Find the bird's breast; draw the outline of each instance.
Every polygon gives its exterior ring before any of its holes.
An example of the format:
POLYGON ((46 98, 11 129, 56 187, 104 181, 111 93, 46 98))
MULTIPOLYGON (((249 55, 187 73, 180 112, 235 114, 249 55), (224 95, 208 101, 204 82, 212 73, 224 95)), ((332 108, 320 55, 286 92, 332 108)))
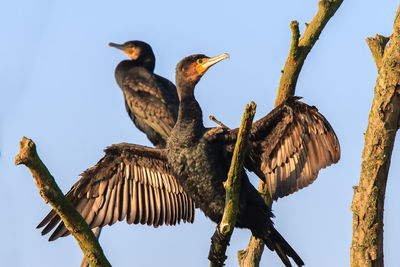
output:
POLYGON ((225 192, 222 184, 226 177, 227 169, 217 150, 203 138, 196 142, 186 143, 176 138, 172 140, 170 138, 168 146, 168 160, 178 181, 187 193, 192 197, 203 212, 214 221, 219 221, 222 216, 224 206, 225 192))

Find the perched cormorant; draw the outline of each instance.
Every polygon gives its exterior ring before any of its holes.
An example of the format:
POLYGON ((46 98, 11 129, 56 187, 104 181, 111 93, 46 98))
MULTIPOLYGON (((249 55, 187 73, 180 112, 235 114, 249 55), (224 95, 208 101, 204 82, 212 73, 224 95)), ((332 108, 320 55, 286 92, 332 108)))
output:
MULTIPOLYGON (((226 178, 239 129, 205 128, 202 119, 202 111, 194 96, 194 87, 208 68, 228 56, 223 54, 209 59, 206 55, 192 55, 181 60, 176 69, 176 81, 180 103, 177 121, 168 140, 166 149, 159 149, 130 144, 115 144, 105 150, 106 155, 93 167, 84 172, 81 179, 75 184, 67 195, 91 227, 102 226, 113 223, 126 217, 128 222, 139 222, 151 224, 164 221, 184 219, 190 220, 194 205, 184 193, 193 198, 197 205, 212 221, 219 223, 223 215, 225 196, 225 190, 222 183, 226 178)), ((333 129, 315 107, 311 107, 299 101, 296 96, 288 99, 263 118, 254 123, 250 135, 251 147, 244 167, 254 172, 266 182, 274 198, 287 195, 308 185, 314 181, 320 169, 338 161, 340 157, 340 147, 333 129)), ((239 207, 236 227, 251 229, 254 236, 264 240, 268 248, 276 252, 286 266, 291 266, 288 256, 292 258, 298 266, 304 265, 303 261, 273 226, 271 219, 273 215, 257 191, 250 183, 247 175, 243 173, 239 207)), ((42 233, 47 233, 58 224, 60 218, 52 211, 41 223, 38 227, 46 226, 42 233)), ((61 222, 51 236, 50 241, 70 234, 61 222)))
POLYGON ((130 60, 124 60, 119 63, 115 70, 115 78, 124 95, 126 109, 131 119, 138 128, 147 135, 148 139, 158 148, 164 148, 168 137, 176 121, 178 112, 179 102, 175 85, 168 80, 154 73, 155 63, 155 57, 151 46, 144 42, 140 41, 129 41, 122 44, 109 43, 109 46, 117 48, 121 50, 129 56, 130 60))

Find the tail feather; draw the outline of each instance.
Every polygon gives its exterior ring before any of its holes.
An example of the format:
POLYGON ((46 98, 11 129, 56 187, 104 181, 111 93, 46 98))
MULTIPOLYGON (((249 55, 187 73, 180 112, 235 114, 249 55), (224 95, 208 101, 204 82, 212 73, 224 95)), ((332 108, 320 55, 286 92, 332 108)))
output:
POLYGON ((269 249, 276 252, 286 267, 290 267, 292 266, 288 257, 291 257, 297 265, 298 266, 303 266, 304 264, 303 260, 300 257, 295 251, 280 234, 275 228, 272 228, 270 232, 266 235, 263 237, 265 243, 269 249))

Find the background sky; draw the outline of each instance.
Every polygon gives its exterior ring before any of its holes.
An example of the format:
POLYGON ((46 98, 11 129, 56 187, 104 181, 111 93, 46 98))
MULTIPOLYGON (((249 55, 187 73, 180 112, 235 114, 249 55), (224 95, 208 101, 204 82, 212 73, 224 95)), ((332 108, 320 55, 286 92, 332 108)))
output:
MULTIPOLYGON (((256 119, 263 117, 272 109, 282 69, 288 53, 291 39, 290 20, 299 20, 301 33, 317 11, 317 1, 200 1, 52 1, 2 0, 0 4, 0 126, 0 208, 2 216, 0 226, 0 266, 79 266, 82 254, 76 242, 71 236, 49 243, 35 227, 51 208, 43 202, 27 167, 13 165, 23 135, 36 141, 38 153, 64 192, 68 191, 83 170, 94 165, 103 155, 103 149, 109 145, 122 142, 151 145, 145 136, 134 127, 125 111, 122 93, 114 79, 114 68, 126 55, 107 46, 108 42, 122 43, 129 40, 144 40, 152 46, 157 59, 155 72, 173 81, 177 61, 188 55, 201 52, 211 57, 227 51, 231 56, 208 71, 196 88, 196 96, 202 108, 206 126, 216 126, 207 119, 210 113, 230 127, 238 127, 246 104, 253 100, 258 104, 256 119)), ((309 266, 348 266, 352 231, 352 214, 350 209, 353 193, 352 186, 358 184, 362 149, 377 71, 365 39, 376 34, 390 36, 398 1, 345 1, 326 27, 306 60, 298 81, 296 94, 304 97, 304 102, 318 107, 334 127, 341 143, 342 157, 339 163, 321 171, 314 184, 273 204, 275 226, 309 266)), ((155 229, 147 226, 118 223, 103 230, 101 242, 106 255, 113 266, 208 266, 207 254, 215 225, 197 209, 195 223, 155 229)), ((398 140, 394 148, 386 195, 384 245, 386 266, 400 266, 398 247, 400 236, 399 188, 400 160, 398 140)), ((238 266, 236 252, 247 247, 249 230, 235 230, 228 251, 226 266, 238 266)), ((261 266, 283 266, 277 255, 265 249, 261 266)), ((252 182, 258 185, 258 178, 252 175, 252 182)))

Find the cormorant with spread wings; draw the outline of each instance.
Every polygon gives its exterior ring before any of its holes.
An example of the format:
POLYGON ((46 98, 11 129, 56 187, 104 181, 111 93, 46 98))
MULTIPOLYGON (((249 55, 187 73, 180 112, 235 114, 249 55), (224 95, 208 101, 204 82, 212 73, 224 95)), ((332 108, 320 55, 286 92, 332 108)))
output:
MULTIPOLYGON (((189 56, 180 61, 176 69, 176 83, 180 103, 177 121, 168 140, 166 149, 158 149, 129 144, 119 144, 111 146, 105 150, 106 154, 102 160, 92 168, 84 172, 81 179, 72 188, 67 196, 81 213, 91 227, 104 226, 126 218, 128 222, 153 224, 157 225, 163 222, 173 223, 181 219, 190 220, 194 206, 191 197, 196 204, 213 222, 220 223, 224 209, 225 193, 223 182, 227 175, 238 131, 219 128, 207 129, 203 125, 201 108, 194 97, 194 87, 208 68, 228 56, 223 54, 212 58, 202 55, 189 56)), ((254 123, 250 136, 251 146, 245 165, 247 169, 254 172, 266 182, 273 198, 282 197, 298 190, 310 184, 315 180, 320 169, 338 161, 340 157, 340 149, 338 140, 330 124, 316 109, 301 102, 295 96, 288 99, 263 118, 254 123)), ((300 266, 304 264, 299 256, 274 227, 271 219, 272 213, 244 173, 242 179, 239 208, 236 227, 251 229, 254 236, 264 240, 268 248, 276 252, 286 266, 291 266, 289 256, 300 266)), ((59 223, 59 217, 52 212, 43 220, 39 227, 46 225, 42 233, 47 233, 59 223)), ((61 223, 52 234, 51 240, 70 234, 61 223)))

